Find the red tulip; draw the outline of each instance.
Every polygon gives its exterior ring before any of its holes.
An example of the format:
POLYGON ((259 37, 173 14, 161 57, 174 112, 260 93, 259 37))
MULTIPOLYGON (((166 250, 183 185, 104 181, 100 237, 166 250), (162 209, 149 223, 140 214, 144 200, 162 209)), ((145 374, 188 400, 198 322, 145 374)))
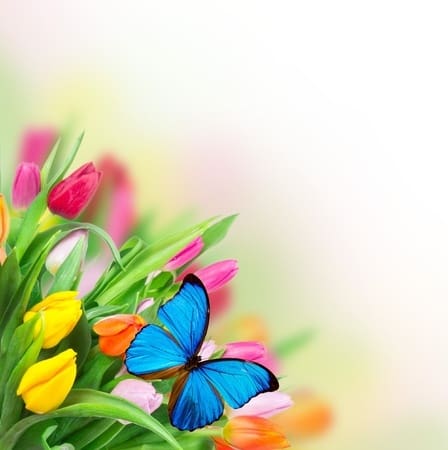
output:
POLYGON ((88 204, 97 190, 101 177, 101 172, 95 169, 93 163, 86 163, 66 178, 61 181, 53 187, 48 196, 48 207, 53 213, 68 219, 73 219, 79 215, 88 204))

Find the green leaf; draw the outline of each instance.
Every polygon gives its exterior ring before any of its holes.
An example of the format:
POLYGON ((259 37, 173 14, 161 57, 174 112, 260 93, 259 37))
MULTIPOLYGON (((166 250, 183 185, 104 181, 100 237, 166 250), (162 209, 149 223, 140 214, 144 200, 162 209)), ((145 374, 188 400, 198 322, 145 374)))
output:
MULTIPOLYGON (((50 187, 62 180, 62 179, 70 167, 75 158, 81 144, 84 136, 84 131, 78 137, 75 142, 71 150, 65 159, 64 157, 63 164, 59 171, 53 178, 50 183, 50 187)), ((57 153, 64 147, 58 146, 56 151, 57 153)), ((55 157, 59 157, 59 155, 55 155, 55 157)))
POLYGON ((76 289, 79 274, 83 261, 85 257, 86 243, 84 239, 80 239, 56 272, 53 283, 48 292, 47 295, 60 291, 72 290, 76 289))
POLYGON ((130 306, 126 303, 123 303, 119 305, 108 305, 91 308, 86 311, 86 317, 89 322, 95 322, 99 319, 105 317, 115 314, 123 313, 131 310, 130 306))
POLYGON ((62 147, 62 143, 65 142, 63 138, 59 137, 55 143, 48 156, 41 170, 41 185, 45 188, 48 183, 50 173, 54 166, 57 153, 61 152, 62 147))
MULTIPOLYGON (((84 449, 89 444, 94 441, 104 433, 117 422, 113 419, 97 419, 88 424, 79 430, 75 432, 70 434, 63 439, 68 442, 69 442, 78 450, 84 449)), ((96 449, 105 448, 100 446, 96 449)), ((118 425, 122 425, 119 422, 118 425)))
POLYGON ((83 450, 96 450, 104 448, 110 448, 106 447, 109 443, 113 443, 117 435, 121 434, 120 433, 126 425, 116 422, 105 432, 100 436, 93 441, 87 446, 83 450))
POLYGON ((231 226, 239 214, 235 214, 230 216, 225 217, 209 227, 203 234, 202 237, 204 244, 203 252, 212 246, 217 244, 225 237, 231 226))
POLYGON ((77 353, 76 363, 79 373, 87 358, 90 350, 92 339, 90 327, 84 311, 82 315, 72 332, 65 338, 64 338, 58 346, 56 354, 68 349, 71 348, 77 353))
MULTIPOLYGON (((5 315, 11 304, 20 284, 21 279, 21 275, 15 251, 13 251, 7 258, 4 264, 0 268, 0 323, 4 322, 5 315)), ((1 339, 2 329, 0 329, 0 337, 1 339)))
POLYGON ((47 441, 48 446, 48 441, 51 435, 53 434, 57 427, 57 422, 53 419, 54 420, 47 420, 30 427, 25 433, 23 433, 16 444, 15 448, 19 450, 23 449, 30 450, 41 450, 45 448, 41 442, 43 437, 47 441), (48 434, 49 430, 53 430, 51 434, 48 434))
POLYGON ((42 448, 45 450, 51 450, 50 446, 49 446, 47 441, 48 439, 51 435, 57 428, 57 425, 53 425, 48 427, 44 430, 44 431, 41 436, 41 440, 42 448))
POLYGON ((26 212, 19 230, 15 244, 16 251, 18 260, 20 261, 34 237, 38 228, 39 222, 47 207, 47 191, 41 191, 36 197, 29 207, 26 212))
POLYGON ((18 422, 7 431, 0 439, 0 448, 6 450, 12 450, 19 437, 31 426, 39 422, 53 418, 66 417, 95 417, 126 420, 136 424, 149 430, 156 434, 166 441, 172 448, 182 450, 182 448, 174 438, 161 423, 132 403, 128 401, 103 392, 86 389, 73 389, 69 394, 62 407, 45 415, 32 415, 18 422))

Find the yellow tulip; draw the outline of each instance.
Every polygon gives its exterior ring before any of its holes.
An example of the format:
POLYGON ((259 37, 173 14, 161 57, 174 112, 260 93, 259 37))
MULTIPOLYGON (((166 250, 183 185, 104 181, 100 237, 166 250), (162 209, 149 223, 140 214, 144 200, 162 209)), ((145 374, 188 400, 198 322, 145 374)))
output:
POLYGON ((75 291, 63 291, 52 294, 31 308, 31 310, 25 313, 24 322, 31 320, 34 316, 40 312, 44 318, 38 321, 35 330, 35 334, 40 333, 41 321, 44 325, 44 337, 43 348, 50 348, 56 345, 71 332, 76 325, 82 314, 81 301, 76 298, 78 293, 75 291))
POLYGON ((43 414, 55 409, 63 402, 70 391, 76 378, 76 353, 72 349, 68 349, 54 357, 38 362, 29 367, 23 376, 17 390, 17 395, 21 395, 25 403, 26 409, 38 414, 43 414))

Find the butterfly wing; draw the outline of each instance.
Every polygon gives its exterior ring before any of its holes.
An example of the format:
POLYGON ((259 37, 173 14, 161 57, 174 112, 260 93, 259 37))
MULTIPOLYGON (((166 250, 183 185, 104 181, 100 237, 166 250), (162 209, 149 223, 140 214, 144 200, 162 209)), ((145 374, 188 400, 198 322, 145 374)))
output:
POLYGON ((169 333, 157 325, 147 325, 137 334, 126 352, 125 363, 127 369, 129 373, 147 378, 166 378, 173 375, 177 372, 185 365, 187 358, 184 351, 169 333))
POLYGON ((212 423, 217 420, 222 416, 224 408, 223 403, 217 391, 214 387, 207 379, 202 371, 198 369, 194 369, 189 372, 184 372, 179 376, 174 385, 170 398, 168 407, 171 424, 178 429, 192 431, 212 423))
POLYGON ((210 360, 203 362, 196 368, 188 372, 183 372, 173 387, 169 403, 169 412, 172 425, 181 430, 193 430, 210 424, 220 418, 223 412, 223 399, 233 408, 238 408, 242 406, 255 396, 261 393, 275 390, 279 388, 278 380, 268 369, 256 363, 238 359, 223 358, 216 360, 210 360))
POLYGON ((192 274, 188 274, 184 279, 182 286, 175 296, 159 309, 158 314, 158 318, 168 329, 177 341, 186 354, 190 357, 194 355, 198 352, 203 341, 208 327, 209 317, 209 300, 204 286, 198 277, 192 274))
POLYGON ((198 369, 209 383, 212 384, 226 402, 233 408, 240 408, 252 398, 261 393, 274 391, 278 389, 279 385, 278 381, 274 374, 262 365, 254 362, 230 358, 222 358, 222 359, 203 361, 198 368, 198 369))

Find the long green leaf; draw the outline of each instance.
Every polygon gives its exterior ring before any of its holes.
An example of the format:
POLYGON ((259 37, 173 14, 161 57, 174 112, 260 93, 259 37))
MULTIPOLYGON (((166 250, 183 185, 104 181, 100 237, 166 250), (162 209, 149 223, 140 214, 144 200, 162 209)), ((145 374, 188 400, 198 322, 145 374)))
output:
MULTIPOLYGON (((13 251, 7 258, 4 264, 0 268, 0 323, 3 321, 5 315, 11 304, 20 284, 21 279, 21 275, 15 251, 13 251)), ((3 330, 0 328, 0 339, 3 330)))
POLYGON ((128 401, 103 392, 85 389, 77 390, 73 388, 62 407, 52 412, 42 415, 32 415, 14 424, 4 436, 0 438, 0 448, 3 450, 12 450, 19 437, 30 427, 35 424, 42 421, 54 418, 65 417, 96 417, 126 420, 136 424, 149 430, 158 435, 168 443, 174 449, 182 450, 182 448, 174 438, 165 428, 161 423, 132 403, 128 401))
POLYGON ((84 257, 85 258, 86 242, 82 239, 77 242, 72 250, 55 274, 54 280, 47 294, 51 294, 60 291, 64 291, 75 290, 84 257))
POLYGON ((70 152, 64 160, 63 164, 59 171, 53 178, 50 183, 50 187, 56 183, 62 180, 62 179, 70 167, 75 158, 81 144, 84 136, 84 131, 78 137, 75 142, 70 152))

